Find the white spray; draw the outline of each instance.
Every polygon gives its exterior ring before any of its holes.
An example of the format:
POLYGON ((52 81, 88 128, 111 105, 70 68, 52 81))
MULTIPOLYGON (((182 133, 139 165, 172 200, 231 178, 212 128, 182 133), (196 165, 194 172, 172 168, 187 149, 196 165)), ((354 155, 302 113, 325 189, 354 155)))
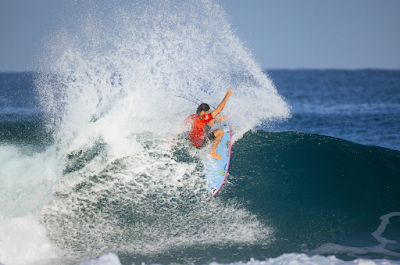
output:
POLYGON ((66 28, 54 34, 48 44, 47 56, 44 60, 44 74, 37 81, 43 108, 48 118, 49 130, 54 134, 55 166, 53 177, 59 182, 53 187, 51 199, 40 211, 40 220, 47 230, 50 241, 64 250, 64 256, 74 259, 91 258, 110 251, 149 255, 186 247, 225 244, 267 244, 272 238, 272 229, 258 221, 256 217, 234 202, 226 202, 219 198, 211 200, 205 192, 202 174, 203 170, 200 155, 181 138, 172 150, 168 142, 175 135, 182 132, 182 121, 198 107, 187 98, 197 98, 216 107, 229 88, 233 87, 233 93, 224 111, 232 126, 235 140, 261 123, 288 118, 290 114, 289 108, 249 52, 235 35, 225 14, 219 6, 208 0, 171 1, 160 0, 133 4, 122 1, 97 6, 79 17, 79 25, 71 30, 66 28))

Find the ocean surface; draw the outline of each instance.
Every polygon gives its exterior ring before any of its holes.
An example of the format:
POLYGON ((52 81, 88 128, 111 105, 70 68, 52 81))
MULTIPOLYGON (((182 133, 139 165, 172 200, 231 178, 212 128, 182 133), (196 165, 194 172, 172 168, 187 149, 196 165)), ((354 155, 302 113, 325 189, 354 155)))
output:
POLYGON ((132 5, 124 1, 117 1, 118 5, 98 7, 80 14, 79 22, 53 32, 46 41, 43 63, 34 72, 0 73, 0 264, 97 264, 241 264, 256 265, 279 264, 400 264, 400 70, 263 70, 232 29, 224 11, 211 1, 157 1, 156 6, 132 5), (232 158, 228 177, 219 193, 212 198, 207 195, 204 180, 204 151, 192 148, 185 135, 182 121, 195 110, 200 100, 216 107, 230 87, 235 88, 224 110, 233 130, 232 158))

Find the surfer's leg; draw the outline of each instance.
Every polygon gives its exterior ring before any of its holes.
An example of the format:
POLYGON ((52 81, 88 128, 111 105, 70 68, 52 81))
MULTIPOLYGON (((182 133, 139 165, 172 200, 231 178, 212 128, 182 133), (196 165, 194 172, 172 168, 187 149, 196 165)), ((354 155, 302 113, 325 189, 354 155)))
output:
POLYGON ((218 129, 212 132, 214 134, 215 138, 213 143, 212 146, 210 154, 212 157, 218 160, 222 159, 222 157, 216 153, 216 149, 220 142, 222 138, 224 133, 222 129, 218 129))

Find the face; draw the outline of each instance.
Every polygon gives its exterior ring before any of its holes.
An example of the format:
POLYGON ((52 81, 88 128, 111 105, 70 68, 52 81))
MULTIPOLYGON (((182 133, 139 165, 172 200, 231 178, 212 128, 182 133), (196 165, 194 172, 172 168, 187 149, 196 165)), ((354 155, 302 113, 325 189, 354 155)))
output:
POLYGON ((206 111, 202 111, 200 112, 200 116, 202 116, 208 114, 209 114, 209 112, 210 110, 206 111))

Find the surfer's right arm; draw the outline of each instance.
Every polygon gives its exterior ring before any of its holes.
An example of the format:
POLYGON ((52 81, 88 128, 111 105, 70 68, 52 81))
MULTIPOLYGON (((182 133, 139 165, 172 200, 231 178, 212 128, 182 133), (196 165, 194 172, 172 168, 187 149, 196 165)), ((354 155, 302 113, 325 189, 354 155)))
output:
POLYGON ((223 110, 228 99, 231 95, 232 93, 232 89, 234 88, 230 88, 227 92, 224 98, 215 110, 211 112, 213 118, 214 118, 223 110))

